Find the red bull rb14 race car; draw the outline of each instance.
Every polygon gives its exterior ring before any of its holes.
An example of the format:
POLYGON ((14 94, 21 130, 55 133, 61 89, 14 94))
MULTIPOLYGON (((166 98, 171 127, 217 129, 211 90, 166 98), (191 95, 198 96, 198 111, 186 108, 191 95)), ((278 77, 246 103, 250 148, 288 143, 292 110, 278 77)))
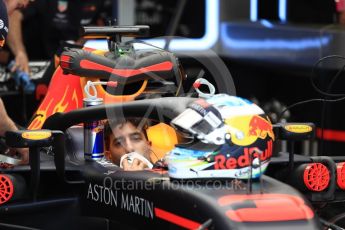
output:
MULTIPOLYGON (((178 144, 166 157, 167 170, 163 166, 148 170, 131 172, 105 161, 84 161, 82 127, 69 128, 71 125, 107 117, 107 110, 121 110, 125 116, 134 117, 143 116, 152 105, 157 109, 148 116, 153 120, 159 120, 158 115, 163 116, 166 121, 172 120, 172 125, 178 126, 186 114, 190 115, 191 109, 211 102, 193 98, 175 98, 152 99, 116 104, 95 106, 72 111, 67 113, 58 113, 48 118, 42 130, 16 132, 7 134, 7 143, 12 146, 30 148, 30 166, 20 166, 4 171, 3 178, 7 178, 15 192, 1 207, 3 219, 8 224, 52 229, 56 226, 70 228, 95 228, 114 229, 118 227, 138 229, 151 227, 155 228, 216 229, 269 229, 297 227, 303 229, 317 229, 320 225, 317 215, 307 199, 292 187, 268 175, 262 175, 268 166, 272 153, 273 130, 256 130, 258 134, 248 145, 238 145, 233 142, 232 133, 236 128, 223 120, 224 114, 216 114, 212 121, 219 124, 213 127, 208 121, 209 111, 192 129, 204 128, 205 133, 199 133, 193 142, 178 144), (49 147, 50 153, 40 151, 40 147, 49 147), (23 191, 17 192, 17 183, 23 191), (24 212, 29 211, 28 220, 24 212), (213 131, 215 135, 206 135, 213 131), (207 124, 212 130, 207 131, 207 124), (63 218, 67 223, 60 223, 63 218), (59 214, 54 213, 60 208, 59 214), (214 138, 217 132, 219 138, 214 138)), ((243 106, 255 107, 253 113, 259 108, 242 99, 230 97, 227 102, 244 103, 233 107, 243 106)), ((246 120, 248 127, 242 131, 250 131, 249 123, 252 119, 265 119, 256 114, 246 120)), ((207 108, 215 115, 217 110, 211 103, 207 108)), ((226 105, 225 111, 230 112, 232 106, 226 105)), ((252 137, 250 132, 243 132, 244 136, 252 137)), ((239 135, 235 138, 245 141, 239 135)))
MULTIPOLYGON (((332 229, 341 229, 342 209, 345 188, 344 157, 311 157, 273 151, 276 140, 287 140, 292 143, 313 138, 315 134, 313 123, 296 123, 272 124, 262 109, 248 100, 224 94, 204 93, 199 93, 200 97, 165 97, 136 100, 109 101, 103 104, 81 108, 77 92, 83 93, 77 80, 84 78, 81 74, 90 74, 81 63, 93 63, 101 72, 113 67, 115 79, 137 75, 143 72, 143 65, 158 65, 145 62, 133 69, 137 74, 129 74, 117 67, 117 59, 83 50, 69 50, 61 58, 61 65, 53 76, 52 83, 57 76, 74 79, 77 83, 71 89, 69 85, 65 88, 63 98, 52 108, 52 98, 47 95, 28 129, 6 133, 6 145, 13 147, 29 147, 30 163, 9 168, 2 168, 0 176, 0 229, 222 229, 321 229, 325 227, 332 229), (152 162, 153 168, 137 171, 126 171, 105 159, 97 160, 85 160, 85 145, 84 127, 79 125, 120 117, 148 118, 154 124, 146 130, 156 156, 160 151, 165 153, 152 162)), ((167 74, 175 65, 168 65, 155 71, 167 74)), ((96 86, 95 91, 108 95, 96 86)), ((201 78, 193 85, 198 89, 201 78)), ((140 80, 147 81, 141 75, 140 80)), ((155 50, 153 58, 158 55, 155 50)))

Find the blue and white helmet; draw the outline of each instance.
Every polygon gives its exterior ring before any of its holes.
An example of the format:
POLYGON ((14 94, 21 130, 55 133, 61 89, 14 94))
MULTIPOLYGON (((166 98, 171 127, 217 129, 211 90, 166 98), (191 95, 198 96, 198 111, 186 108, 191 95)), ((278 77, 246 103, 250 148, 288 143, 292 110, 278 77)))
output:
POLYGON ((176 145, 175 148, 166 155, 166 161, 168 165, 170 177, 179 179, 198 178, 241 178, 245 179, 250 177, 255 178, 260 176, 266 169, 272 155, 274 136, 272 125, 270 121, 261 108, 248 100, 237 97, 224 94, 219 94, 207 99, 199 99, 188 106, 188 108, 178 116, 172 120, 171 124, 176 130, 188 135, 194 139, 190 143, 176 145))

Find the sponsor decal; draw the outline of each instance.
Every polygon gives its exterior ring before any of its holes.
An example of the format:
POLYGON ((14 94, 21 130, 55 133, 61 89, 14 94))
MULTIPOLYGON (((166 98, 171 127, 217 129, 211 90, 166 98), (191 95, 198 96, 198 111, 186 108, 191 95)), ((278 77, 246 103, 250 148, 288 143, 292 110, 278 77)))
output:
POLYGON ((274 139, 274 135, 272 127, 272 125, 269 120, 267 120, 259 116, 255 115, 254 115, 250 121, 249 126, 249 136, 254 136, 264 139, 268 136, 267 135, 274 139))
POLYGON ((272 156, 273 143, 272 139, 267 142, 267 148, 263 151, 255 147, 244 148, 244 154, 240 156, 237 158, 233 157, 229 157, 229 158, 224 155, 219 154, 215 156, 214 160, 215 160, 214 168, 217 169, 233 169, 246 167, 250 165, 250 154, 253 161, 256 158, 260 158, 261 162, 263 162, 268 159, 272 156))
POLYGON ((154 219, 154 206, 153 202, 138 196, 118 191, 102 185, 89 183, 88 187, 87 196, 86 198, 91 201, 100 203, 107 206, 112 206, 134 214, 142 216, 149 219, 154 219))
POLYGON ((30 132, 26 132, 22 133, 22 137, 25 139, 32 140, 43 140, 48 138, 51 137, 51 132, 49 131, 28 131, 30 132))
POLYGON ((307 133, 312 131, 312 127, 308 125, 297 124, 293 125, 295 124, 292 124, 284 126, 284 129, 290 132, 295 133, 307 133))
POLYGON ((67 112, 80 107, 82 104, 82 100, 83 96, 80 85, 80 81, 79 77, 70 75, 72 76, 65 77, 62 72, 62 68, 58 68, 53 76, 46 96, 37 111, 33 120, 30 124, 28 129, 40 129, 45 121, 47 117, 57 112, 67 112))
POLYGON ((201 224, 194 221, 168 211, 155 207, 154 206, 153 202, 138 196, 114 190, 108 187, 97 184, 89 183, 88 188, 87 195, 87 199, 107 206, 111 206, 149 219, 154 219, 155 217, 174 224, 188 229, 194 229, 200 227, 201 224))
POLYGON ((273 130, 271 122, 262 117, 258 115, 250 115, 248 116, 237 116, 229 118, 225 120, 225 124, 227 124, 229 128, 228 131, 231 136, 231 141, 235 144, 241 146, 247 146, 252 144, 259 139, 266 139, 268 135, 273 141, 275 139, 273 130))
POLYGON ((193 103, 188 106, 193 109, 199 113, 200 114, 204 116, 205 116, 207 112, 204 106, 203 106, 198 103, 193 103))
POLYGON ((199 113, 200 114, 204 116, 205 116, 210 108, 208 108, 213 106, 203 99, 197 99, 195 102, 191 103, 188 107, 192 108, 193 109, 199 113))

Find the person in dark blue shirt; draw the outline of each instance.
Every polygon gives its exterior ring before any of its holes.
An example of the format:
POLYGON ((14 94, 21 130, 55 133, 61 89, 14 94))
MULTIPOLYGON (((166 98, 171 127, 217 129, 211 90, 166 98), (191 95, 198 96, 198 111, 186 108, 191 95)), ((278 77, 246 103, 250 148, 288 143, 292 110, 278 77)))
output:
MULTIPOLYGON (((2 48, 5 43, 7 35, 9 31, 8 19, 8 15, 11 15, 18 8, 24 7, 28 4, 29 0, 0 0, 0 49, 2 48)), ((0 136, 4 136, 4 135, 6 131, 13 131, 18 130, 18 129, 15 124, 10 118, 7 113, 2 100, 0 97, 0 136)), ((28 149, 16 149, 17 152, 21 155, 23 164, 28 162, 28 149)))
POLYGON ((16 59, 16 68, 29 73, 28 60, 47 60, 52 58, 63 42, 69 41, 77 44, 81 36, 81 30, 82 26, 91 25, 104 25, 103 20, 106 20, 109 13, 104 13, 109 9, 112 1, 106 0, 37 0, 21 11, 15 12, 13 16, 10 20, 10 24, 16 25, 15 30, 11 30, 8 40, 10 48, 16 59))

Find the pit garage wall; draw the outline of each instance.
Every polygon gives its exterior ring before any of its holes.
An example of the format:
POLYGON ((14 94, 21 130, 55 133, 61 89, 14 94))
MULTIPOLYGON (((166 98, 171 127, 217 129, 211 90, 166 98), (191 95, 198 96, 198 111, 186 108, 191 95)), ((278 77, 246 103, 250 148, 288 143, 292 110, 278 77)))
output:
MULTIPOLYGON (((335 19, 334 10, 321 4, 333 1, 315 0, 311 5, 307 0, 210 0, 214 2, 219 1, 219 18, 214 14, 217 18, 217 37, 211 45, 212 49, 224 60, 232 74, 236 87, 237 95, 249 98, 255 97, 260 101, 267 101, 274 98, 288 105, 303 100, 321 97, 312 89, 309 78, 313 64, 322 57, 333 54, 345 54, 344 31, 342 27, 333 23, 335 19), (287 7, 284 12, 280 5, 285 2, 287 7), (323 15, 323 17, 315 17, 315 15, 323 15), (252 4, 257 5, 256 11, 252 4)), ((312 121, 321 127, 321 104, 309 104, 295 108, 292 112, 291 121, 312 121)), ((340 109, 342 104, 338 103, 334 105, 328 105, 326 121, 324 127, 330 130, 345 130, 345 125, 342 118, 345 112, 340 109)), ((119 4, 118 11, 119 24, 130 24, 135 21, 135 0, 117 0, 119 4)), ((332 61, 321 64, 326 70, 320 73, 317 82, 321 88, 325 89, 335 71, 342 67, 343 63, 332 61)), ((338 155, 345 146, 342 141, 338 142, 331 141, 326 143, 325 150, 321 153, 338 155)), ((181 58, 182 63, 188 72, 194 72, 191 78, 195 77, 199 72, 198 68, 203 68, 190 58, 181 58)), ((342 92, 342 77, 334 87, 338 87, 342 92)), ((193 15, 201 22, 206 19, 204 15, 199 16, 193 15)), ((193 53, 190 57, 197 56, 193 53)), ((185 50, 181 52, 190 52, 185 50)))
MULTIPOLYGON (((288 6, 284 22, 279 16, 279 12, 269 14, 262 11, 263 7, 258 5, 257 21, 253 20, 253 15, 250 10, 250 4, 254 2, 260 3, 260 1, 242 1, 238 5, 236 0, 221 0, 220 7, 220 36, 215 49, 228 65, 234 79, 238 96, 255 97, 262 101, 269 100, 274 97, 288 105, 303 100, 314 98, 323 98, 311 86, 309 78, 311 74, 312 66, 322 57, 336 54, 345 56, 345 48, 344 41, 345 31, 343 27, 334 23, 336 15, 331 6, 322 5, 321 1, 317 1, 312 5, 308 5, 303 1, 287 1, 288 6), (317 13, 325 17, 314 18, 317 13)), ((330 136, 329 141, 324 142, 323 149, 317 151, 322 154, 339 155, 343 154, 345 134, 344 109, 344 103, 326 104, 326 114, 324 126, 330 136)), ((292 110, 293 115, 291 119, 295 121, 314 121, 320 128, 322 111, 320 103, 312 103, 307 105, 300 106, 292 110)), ((340 60, 332 60, 325 62, 321 65, 324 69, 320 71, 316 81, 319 87, 325 90, 335 72, 343 66, 344 62, 340 60)), ((333 92, 345 93, 344 76, 340 76, 333 87, 333 92)), ((271 12, 278 10, 277 1, 266 1, 266 8, 271 7, 271 12)))

